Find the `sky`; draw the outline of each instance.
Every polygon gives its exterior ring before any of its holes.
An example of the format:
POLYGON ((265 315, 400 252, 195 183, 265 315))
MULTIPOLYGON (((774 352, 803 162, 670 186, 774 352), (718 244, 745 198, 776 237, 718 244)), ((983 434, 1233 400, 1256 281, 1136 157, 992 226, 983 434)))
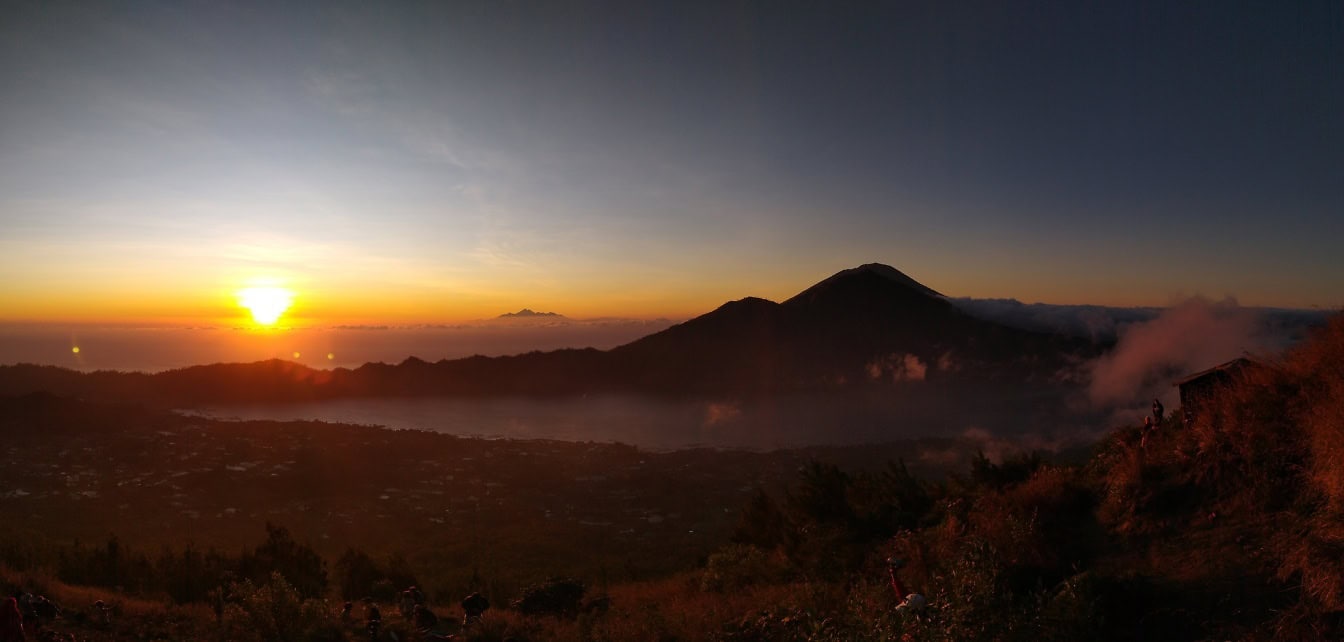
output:
POLYGON ((1344 231, 1344 4, 1336 2, 895 3, 681 2, 234 3, 5 3, 0 12, 0 322, 210 325, 240 318, 239 289, 270 284, 293 292, 289 324, 440 323, 486 318, 527 307, 575 317, 686 318, 750 294, 780 301, 839 270, 870 262, 888 263, 946 295, 1067 304, 1165 305, 1192 295, 1232 296, 1245 305, 1336 308, 1344 303, 1344 263, 1336 252, 1344 231))

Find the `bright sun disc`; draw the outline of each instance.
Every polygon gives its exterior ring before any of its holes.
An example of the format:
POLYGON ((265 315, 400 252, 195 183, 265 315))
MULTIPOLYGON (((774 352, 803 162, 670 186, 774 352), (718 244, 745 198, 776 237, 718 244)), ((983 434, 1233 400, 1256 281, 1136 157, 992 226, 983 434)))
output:
POLYGON ((287 289, 276 287, 253 287, 238 291, 239 304, 249 310, 255 322, 261 325, 268 326, 273 325, 292 303, 292 293, 287 289))

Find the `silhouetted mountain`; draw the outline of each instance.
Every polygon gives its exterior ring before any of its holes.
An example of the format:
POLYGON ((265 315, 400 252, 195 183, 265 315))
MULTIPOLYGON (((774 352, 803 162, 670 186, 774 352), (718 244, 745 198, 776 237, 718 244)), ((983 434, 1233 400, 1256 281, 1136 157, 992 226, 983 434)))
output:
POLYGON ((1067 355, 1089 350, 1085 342, 1011 328, 968 316, 933 290, 886 265, 870 264, 837 273, 780 304, 753 298, 729 303, 710 313, 610 351, 636 380, 654 389, 730 390, 761 391, 844 387, 866 381, 1024 378, 1048 376, 1067 362, 1067 355), (640 368, 641 364, 658 364, 658 368, 640 368))
POLYGON ((839 272, 811 287, 792 298, 787 302, 814 300, 820 297, 830 296, 833 292, 847 288, 854 288, 856 283, 881 283, 885 285, 900 285, 906 291, 931 297, 941 297, 941 294, 916 281, 893 267, 877 263, 871 263, 839 272))
MULTIPOLYGON (((994 383, 1037 384, 1050 380, 1064 365, 1093 349, 1087 342, 1013 328, 969 316, 931 289, 886 265, 870 264, 837 273, 782 303, 751 297, 724 304, 716 310, 609 351, 571 349, 491 358, 480 356, 432 363, 413 357, 395 365, 372 363, 354 369, 316 370, 284 361, 199 366, 150 375, 101 372, 82 374, 60 369, 25 365, 0 368, 0 394, 19 394, 42 391, 108 399, 135 399, 170 404, 305 400, 354 396, 560 394, 618 391, 656 393, 766 393, 839 390, 914 382, 972 384, 994 383)), ((546 316, 526 309, 514 315, 546 316)))
POLYGON ((499 319, 528 318, 563 318, 563 315, 553 312, 537 312, 527 308, 525 308, 515 313, 506 313, 499 315, 499 319))

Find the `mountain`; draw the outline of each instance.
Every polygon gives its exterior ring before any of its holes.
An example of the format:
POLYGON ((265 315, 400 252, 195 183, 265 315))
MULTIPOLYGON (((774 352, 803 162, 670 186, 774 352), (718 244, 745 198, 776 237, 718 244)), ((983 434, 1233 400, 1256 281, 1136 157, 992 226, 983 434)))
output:
MULTIPOLYGON (((85 374, 28 365, 0 367, 0 393, 13 394, 46 391, 89 397, 144 400, 172 405, 222 402, 304 400, 339 397, 427 395, 532 395, 631 392, 662 394, 761 394, 828 391, 881 387, 915 381, 943 384, 1011 383, 1024 386, 1050 381, 1064 367, 1094 349, 1088 342, 1009 327, 969 316, 938 293, 888 265, 869 264, 837 273, 781 303, 753 297, 729 302, 708 313, 608 351, 571 349, 491 358, 479 356, 431 363, 412 357, 396 365, 373 363, 354 369, 317 370, 284 361, 198 366, 149 375, 102 372, 85 374)), ((512 315, 525 318, 550 315, 525 309, 512 315)))
POLYGON ((1000 379, 1050 376, 1074 357, 1091 349, 1087 342, 1013 328, 969 316, 933 290, 887 265, 869 264, 839 272, 780 304, 754 297, 731 302, 707 314, 612 350, 612 354, 643 387, 670 389, 768 391, 832 388, 879 380, 1000 379), (642 368, 637 364, 658 364, 653 368, 642 368))
POLYGON ((524 308, 519 311, 514 313, 505 313, 498 316, 499 319, 514 319, 523 318, 527 319, 540 318, 563 318, 563 315, 553 312, 537 312, 528 308, 524 308))
POLYGON ((881 283, 889 285, 893 284, 901 286, 907 291, 931 297, 942 297, 939 293, 916 281, 893 267, 877 263, 871 263, 839 272, 790 299, 789 301, 814 299, 827 293, 848 287, 856 283, 881 283))

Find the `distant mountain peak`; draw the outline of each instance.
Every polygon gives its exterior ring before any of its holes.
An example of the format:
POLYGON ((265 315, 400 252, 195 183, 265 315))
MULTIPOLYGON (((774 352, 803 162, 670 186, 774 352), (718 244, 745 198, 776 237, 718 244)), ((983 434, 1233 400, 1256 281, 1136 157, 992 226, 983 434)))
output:
POLYGON ((732 308, 770 308, 777 307, 779 304, 773 301, 759 297, 752 296, 748 296, 740 299, 727 302, 721 305, 719 309, 732 308))
POLYGON ((554 312, 540 312, 534 311, 528 308, 524 308, 519 311, 514 313, 506 313, 499 315, 499 318, 530 318, 553 317, 559 317, 564 316, 554 312))
POLYGON ((865 273, 871 273, 905 285, 930 296, 942 296, 940 293, 920 283, 893 267, 879 263, 868 263, 857 267, 841 271, 821 283, 833 281, 865 273))
POLYGON ((871 263, 843 270, 816 284, 785 302, 787 304, 799 304, 806 301, 817 301, 819 297, 833 296, 843 291, 853 293, 857 287, 862 292, 875 284, 884 284, 888 289, 893 284, 899 286, 898 290, 911 292, 916 295, 935 298, 943 298, 940 293, 916 281, 893 267, 878 263, 871 263))

